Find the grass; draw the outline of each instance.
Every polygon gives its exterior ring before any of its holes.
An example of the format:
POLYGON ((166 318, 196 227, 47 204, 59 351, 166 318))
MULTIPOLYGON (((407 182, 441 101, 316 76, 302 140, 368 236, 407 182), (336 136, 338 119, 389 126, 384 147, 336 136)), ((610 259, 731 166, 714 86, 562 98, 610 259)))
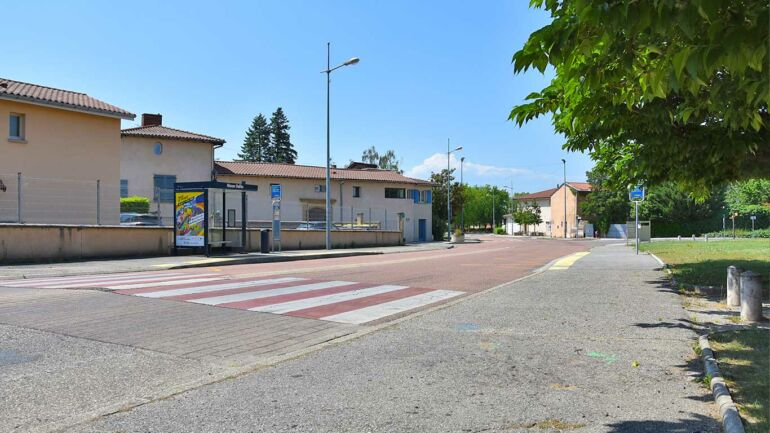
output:
POLYGON ((710 345, 715 352, 722 373, 742 416, 747 433, 767 433, 770 429, 770 330, 753 328, 749 329, 716 333, 709 336, 710 345))
POLYGON ((766 290, 770 283, 768 276, 770 272, 770 239, 736 239, 738 240, 700 241, 667 241, 644 243, 640 245, 640 250, 647 251, 655 254, 671 267, 672 271, 678 282, 688 284, 724 287, 726 283, 726 268, 732 264, 745 270, 762 273, 764 286, 766 290))

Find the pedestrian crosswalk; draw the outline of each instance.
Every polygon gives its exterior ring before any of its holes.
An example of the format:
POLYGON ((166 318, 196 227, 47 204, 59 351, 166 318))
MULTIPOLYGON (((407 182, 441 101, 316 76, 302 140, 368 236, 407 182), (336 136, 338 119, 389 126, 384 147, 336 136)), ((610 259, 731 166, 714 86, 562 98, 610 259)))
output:
POLYGON ((266 278, 235 278, 217 273, 166 272, 118 274, 0 281, 0 287, 53 289, 62 288, 97 288, 110 290, 118 294, 165 300, 186 302, 205 305, 308 318, 351 324, 362 324, 407 312, 456 297, 464 293, 459 291, 417 288, 400 285, 364 283, 338 280, 323 280, 285 276, 266 278))

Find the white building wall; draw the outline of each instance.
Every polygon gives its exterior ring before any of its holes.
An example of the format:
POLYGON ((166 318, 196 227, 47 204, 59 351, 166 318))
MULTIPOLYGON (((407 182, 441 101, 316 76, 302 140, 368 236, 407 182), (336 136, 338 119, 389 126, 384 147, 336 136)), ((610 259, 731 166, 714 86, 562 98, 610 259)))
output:
MULTIPOLYGON (((432 205, 427 203, 415 203, 408 190, 415 189, 426 191, 431 189, 429 185, 402 184, 370 181, 345 181, 331 180, 332 222, 356 223, 360 214, 364 223, 376 222, 385 230, 403 230, 405 242, 419 242, 418 230, 420 218, 425 220, 426 241, 432 241, 431 223, 432 205), (385 188, 406 188, 406 198, 402 199, 385 198, 385 188), (353 187, 360 187, 360 197, 353 197, 353 187), (399 214, 403 214, 403 227, 399 227, 399 214)), ((269 178, 265 177, 230 175, 217 175, 217 181, 239 183, 244 181, 248 184, 259 186, 257 192, 249 193, 248 218, 250 222, 270 222, 272 217, 272 201, 270 195, 270 184, 281 184, 282 191, 281 210, 281 221, 288 223, 307 221, 309 209, 316 207, 321 209, 325 208, 325 192, 317 188, 325 183, 323 179, 269 178)))
MULTIPOLYGON (((542 233, 546 236, 551 236, 551 229, 553 222, 550 202, 550 198, 538 198, 540 199, 528 200, 527 202, 535 201, 540 206, 542 223, 528 226, 529 233, 537 232, 542 233)), ((506 220, 506 232, 509 234, 523 232, 525 228, 514 222, 512 217, 508 217, 506 220)))

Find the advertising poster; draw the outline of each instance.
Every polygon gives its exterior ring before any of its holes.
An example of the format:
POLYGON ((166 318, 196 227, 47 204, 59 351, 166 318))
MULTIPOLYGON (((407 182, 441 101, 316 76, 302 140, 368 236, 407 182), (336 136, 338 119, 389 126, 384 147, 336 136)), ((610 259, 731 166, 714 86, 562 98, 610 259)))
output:
POLYGON ((193 192, 175 192, 175 199, 176 247, 205 247, 205 242, 204 234, 205 228, 205 211, 204 192, 200 191, 193 192))

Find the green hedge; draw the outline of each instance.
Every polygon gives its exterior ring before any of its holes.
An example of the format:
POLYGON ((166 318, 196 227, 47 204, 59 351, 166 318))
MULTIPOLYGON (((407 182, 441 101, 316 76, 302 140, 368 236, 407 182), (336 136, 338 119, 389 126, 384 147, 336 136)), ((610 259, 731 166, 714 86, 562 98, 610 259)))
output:
POLYGON ((145 197, 135 196, 130 197, 120 198, 120 212, 147 213, 149 212, 149 205, 150 207, 149 199, 145 197))
MULTIPOLYGON (((754 231, 741 229, 736 229, 736 237, 741 238, 770 238, 770 229, 759 229, 754 231)), ((726 231, 719 231, 708 233, 708 237, 732 237, 733 233, 729 227, 726 231)))

